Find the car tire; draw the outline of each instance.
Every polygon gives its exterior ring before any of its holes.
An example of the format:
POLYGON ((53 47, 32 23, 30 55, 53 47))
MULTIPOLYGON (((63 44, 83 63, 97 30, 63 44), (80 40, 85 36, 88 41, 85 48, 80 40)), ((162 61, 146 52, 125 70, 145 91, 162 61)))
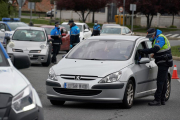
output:
POLYGON ((44 66, 48 67, 51 63, 51 53, 49 52, 47 60, 47 62, 41 64, 44 66))
POLYGON ((65 101, 54 100, 50 100, 51 104, 53 105, 60 106, 64 105, 65 101))
POLYGON ((170 97, 171 89, 171 84, 170 77, 168 77, 167 82, 167 90, 165 96, 165 101, 168 101, 170 97))
POLYGON ((134 96, 134 84, 132 80, 129 80, 126 87, 123 100, 123 107, 127 109, 131 108, 133 106, 134 96))

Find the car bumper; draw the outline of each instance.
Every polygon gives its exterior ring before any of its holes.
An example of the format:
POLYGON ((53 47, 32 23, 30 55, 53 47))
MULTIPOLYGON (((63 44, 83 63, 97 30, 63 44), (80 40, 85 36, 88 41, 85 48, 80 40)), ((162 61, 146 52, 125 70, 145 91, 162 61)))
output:
POLYGON ((72 101, 78 101, 95 102, 101 102, 114 103, 121 103, 123 99, 124 95, 124 92, 126 83, 122 83, 108 84, 97 84, 92 86, 91 89, 85 89, 87 90, 81 89, 69 89, 63 88, 63 85, 57 82, 49 81, 47 79, 46 84, 47 94, 47 98, 51 100, 55 100, 72 101))
POLYGON ((47 62, 48 56, 46 55, 34 55, 31 57, 30 58, 31 63, 42 63, 47 62))

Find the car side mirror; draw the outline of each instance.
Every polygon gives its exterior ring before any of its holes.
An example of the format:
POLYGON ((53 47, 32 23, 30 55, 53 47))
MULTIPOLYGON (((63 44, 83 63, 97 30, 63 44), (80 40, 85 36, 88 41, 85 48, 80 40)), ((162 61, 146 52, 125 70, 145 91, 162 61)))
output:
POLYGON ((1 32, 5 32, 5 29, 1 29, 1 32))
POLYGON ((31 65, 30 59, 28 55, 21 53, 16 54, 18 53, 15 54, 13 53, 14 54, 10 53, 9 52, 9 56, 15 68, 16 67, 18 69, 20 69, 29 68, 31 65))
POLYGON ((62 33, 62 36, 66 36, 66 33, 62 33))
POLYGON ((137 63, 141 64, 145 64, 150 62, 150 59, 148 58, 141 58, 141 60, 137 63))
POLYGON ((89 30, 87 29, 85 29, 84 32, 89 32, 89 30))

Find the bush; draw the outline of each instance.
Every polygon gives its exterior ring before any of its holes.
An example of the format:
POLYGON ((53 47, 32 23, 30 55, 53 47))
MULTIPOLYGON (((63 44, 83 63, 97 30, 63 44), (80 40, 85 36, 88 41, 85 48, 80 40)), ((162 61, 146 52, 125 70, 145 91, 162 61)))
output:
POLYGON ((9 17, 8 12, 8 4, 2 1, 0 4, 0 20, 5 17, 9 17))
POLYGON ((171 26, 168 28, 178 28, 175 26, 171 26))

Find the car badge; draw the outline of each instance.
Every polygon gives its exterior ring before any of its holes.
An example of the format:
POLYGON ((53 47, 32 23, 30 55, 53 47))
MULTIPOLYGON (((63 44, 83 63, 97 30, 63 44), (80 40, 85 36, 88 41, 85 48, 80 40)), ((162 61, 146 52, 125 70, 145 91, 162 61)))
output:
POLYGON ((81 80, 81 76, 75 76, 75 80, 81 80))

